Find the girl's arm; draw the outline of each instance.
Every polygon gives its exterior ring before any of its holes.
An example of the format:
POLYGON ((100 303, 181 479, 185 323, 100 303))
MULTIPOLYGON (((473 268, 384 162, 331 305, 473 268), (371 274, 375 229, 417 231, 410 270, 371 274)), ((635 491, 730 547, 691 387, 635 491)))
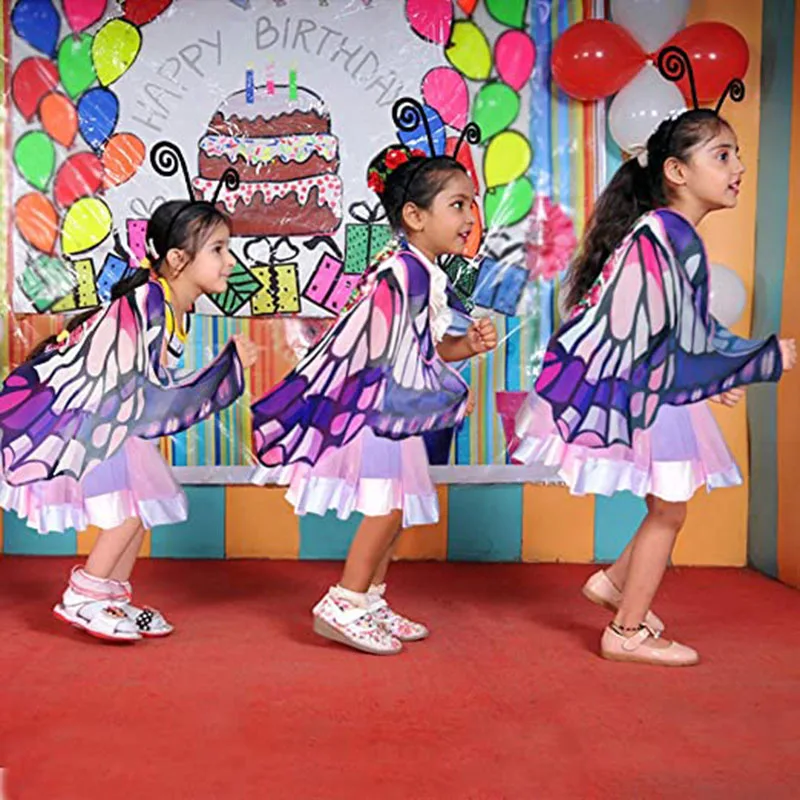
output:
POLYGON ((446 335, 436 347, 438 355, 446 362, 462 361, 477 355, 493 350, 497 345, 497 333, 493 322, 487 318, 481 318, 472 324, 463 336, 452 336, 446 335))

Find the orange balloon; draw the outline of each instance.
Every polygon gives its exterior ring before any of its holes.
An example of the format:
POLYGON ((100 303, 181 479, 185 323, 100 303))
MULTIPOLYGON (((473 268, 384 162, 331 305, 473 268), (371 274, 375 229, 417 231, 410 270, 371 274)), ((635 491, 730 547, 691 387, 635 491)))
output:
POLYGON ((477 253, 481 244, 483 233, 483 228, 479 206, 474 200, 471 209, 475 222, 466 243, 463 255, 469 258, 474 257, 477 253))
POLYGON ((52 254, 54 250, 59 226, 58 215, 54 206, 45 195, 36 192, 24 195, 15 203, 15 221, 17 228, 24 239, 31 245, 43 253, 52 254))
POLYGON ((108 188, 120 185, 129 180, 137 171, 144 161, 145 155, 145 145, 137 136, 127 133, 113 135, 106 145, 103 154, 102 159, 105 172, 104 181, 104 187, 108 188))
POLYGON ((67 148, 72 146, 78 131, 78 117, 76 109, 67 97, 56 92, 52 92, 42 99, 39 109, 39 113, 43 128, 53 139, 67 148))
POLYGON ((473 13, 477 4, 477 0, 458 0, 458 4, 461 9, 466 15, 471 16, 473 13))

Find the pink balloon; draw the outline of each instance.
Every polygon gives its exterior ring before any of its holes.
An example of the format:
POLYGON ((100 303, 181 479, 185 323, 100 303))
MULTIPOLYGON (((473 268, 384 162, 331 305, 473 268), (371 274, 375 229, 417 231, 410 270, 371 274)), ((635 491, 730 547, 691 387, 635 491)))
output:
POLYGON ((530 77, 534 67, 536 58, 536 49, 533 40, 525 32, 518 30, 509 30, 502 34, 498 39, 495 45, 495 63, 501 79, 509 86, 517 91, 521 90, 530 77))
POLYGON ((454 69, 449 67, 437 67, 430 70, 424 77, 422 83, 422 92, 425 102, 437 111, 445 123, 456 129, 461 130, 467 124, 467 119, 469 99, 467 86, 462 75, 454 69))
POLYGON ((106 0, 63 0, 63 4, 64 12, 71 30, 76 33, 80 33, 101 19, 106 9, 106 0))
POLYGON ((453 20, 453 10, 451 0, 406 0, 406 16, 414 32, 424 39, 437 44, 445 44, 449 41, 453 20))

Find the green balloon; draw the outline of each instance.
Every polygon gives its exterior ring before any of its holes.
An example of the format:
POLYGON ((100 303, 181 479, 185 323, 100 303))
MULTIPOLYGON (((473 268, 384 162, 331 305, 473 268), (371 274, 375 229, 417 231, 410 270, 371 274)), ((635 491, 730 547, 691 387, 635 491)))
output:
POLYGON ((481 141, 485 142, 511 125, 517 118, 520 108, 520 100, 518 94, 511 88, 502 82, 490 82, 483 86, 477 94, 472 109, 472 119, 481 129, 481 141))
POLYGON ((527 6, 527 0, 486 0, 486 6, 489 13, 497 22, 510 27, 522 29, 525 25, 527 6))
POLYGON ((46 190, 54 171, 55 161, 55 149, 53 143, 46 134, 40 131, 33 131, 23 135, 16 143, 13 156, 16 167, 22 176, 31 186, 42 191, 46 190))
POLYGON ((59 47, 57 59, 60 78, 61 82, 69 96, 74 99, 80 95, 94 83, 97 78, 92 56, 92 49, 93 37, 89 34, 82 34, 78 37, 71 34, 66 36, 59 47))
POLYGON ((486 229, 509 227, 523 219, 531 209, 534 197, 533 187, 528 177, 521 177, 507 185, 488 190, 484 196, 484 213, 486 221, 486 229))

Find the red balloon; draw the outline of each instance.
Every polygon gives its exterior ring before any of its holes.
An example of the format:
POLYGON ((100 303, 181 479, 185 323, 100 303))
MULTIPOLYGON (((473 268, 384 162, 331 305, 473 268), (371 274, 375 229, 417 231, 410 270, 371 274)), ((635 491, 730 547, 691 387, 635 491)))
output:
POLYGON ((554 46, 552 56, 552 70, 555 81, 563 91, 575 98, 586 101, 597 100, 617 92, 631 80, 644 66, 646 55, 634 38, 621 26, 605 20, 586 20, 570 27, 559 37, 554 46))
MULTIPOLYGON (((718 101, 731 80, 735 78, 742 79, 746 73, 749 62, 749 52, 746 40, 738 30, 724 23, 716 22, 699 22, 679 31, 665 46, 678 46, 690 57, 699 103, 718 101)), ((688 75, 677 84, 690 104, 692 98, 688 75)))
POLYGON ((59 79, 57 67, 50 60, 40 57, 30 57, 23 60, 18 66, 13 75, 11 88, 13 100, 26 121, 31 121, 43 97, 48 94, 58 85, 59 79))
POLYGON ((171 5, 172 0, 125 0, 124 5, 124 18, 136 25, 141 26, 150 22, 158 16, 171 5))
POLYGON ((69 207, 78 199, 97 194, 103 185, 104 175, 104 167, 102 161, 93 153, 83 152, 74 155, 67 159, 58 170, 54 185, 54 197, 57 204, 63 208, 69 207))

